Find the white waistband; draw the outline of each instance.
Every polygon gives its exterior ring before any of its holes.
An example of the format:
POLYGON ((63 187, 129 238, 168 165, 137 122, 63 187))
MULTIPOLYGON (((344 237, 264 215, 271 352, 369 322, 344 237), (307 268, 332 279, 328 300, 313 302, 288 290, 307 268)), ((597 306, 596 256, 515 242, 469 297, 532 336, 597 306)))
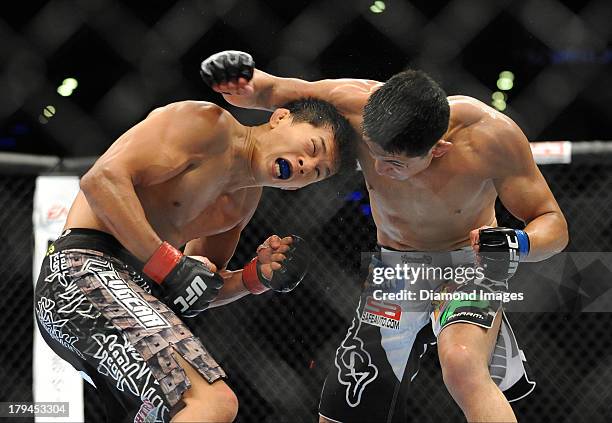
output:
POLYGON ((397 265, 418 266, 437 266, 441 267, 457 265, 470 264, 474 263, 474 253, 472 247, 467 246, 457 250, 445 252, 421 252, 409 251, 405 252, 392 250, 381 246, 381 260, 385 265, 393 267, 397 265))

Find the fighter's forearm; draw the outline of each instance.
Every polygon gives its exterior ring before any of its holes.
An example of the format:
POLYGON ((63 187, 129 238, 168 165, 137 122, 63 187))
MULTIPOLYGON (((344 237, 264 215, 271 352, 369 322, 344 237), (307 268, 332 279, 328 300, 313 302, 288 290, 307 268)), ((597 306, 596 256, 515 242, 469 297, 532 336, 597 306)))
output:
POLYGON ((525 261, 537 262, 548 258, 562 251, 566 246, 569 240, 566 221, 562 213, 554 211, 541 215, 529 222, 525 229, 529 237, 530 249, 529 254, 525 261))
POLYGON ((283 81, 289 78, 283 78, 275 76, 259 70, 255 68, 253 82, 255 87, 254 98, 256 107, 265 110, 273 110, 281 104, 284 104, 288 101, 286 97, 283 93, 287 86, 289 81, 283 81))
POLYGON ((218 273, 224 278, 224 284, 215 300, 210 305, 210 307, 215 307, 222 306, 237 300, 249 294, 251 294, 244 285, 242 279, 242 270, 234 271, 229 271, 225 270, 218 273))
POLYGON ((129 251, 141 261, 146 262, 162 242, 147 220, 144 210, 137 196, 130 178, 113 171, 94 168, 82 178, 80 186, 90 206, 96 215, 122 244, 129 251))
POLYGON ((253 86, 253 95, 240 95, 224 94, 224 99, 231 104, 239 107, 268 110, 272 110, 292 100, 306 96, 306 91, 310 82, 294 78, 285 78, 274 76, 255 68, 251 82, 253 86))

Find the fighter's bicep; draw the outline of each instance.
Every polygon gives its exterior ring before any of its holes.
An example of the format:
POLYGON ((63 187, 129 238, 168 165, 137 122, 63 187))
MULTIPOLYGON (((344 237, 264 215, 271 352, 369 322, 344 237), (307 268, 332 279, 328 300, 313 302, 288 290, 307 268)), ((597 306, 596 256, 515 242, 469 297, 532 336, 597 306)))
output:
POLYGON ((529 142, 518 126, 509 119, 497 119, 489 122, 479 133, 483 138, 483 152, 488 164, 498 196, 508 211, 521 220, 528 222, 545 213, 559 209, 545 179, 534 161, 529 142))
POLYGON ((164 148, 158 145, 157 150, 154 154, 144 153, 125 154, 117 164, 125 173, 129 175, 134 185, 148 186, 162 183, 176 176, 190 167, 191 165, 196 163, 195 159, 189 155, 171 148, 164 148))
POLYGON ((493 180, 501 202, 511 214, 527 223, 539 216, 548 213, 558 211, 559 207, 545 179, 537 167, 534 165, 535 169, 526 173, 508 176, 493 180))

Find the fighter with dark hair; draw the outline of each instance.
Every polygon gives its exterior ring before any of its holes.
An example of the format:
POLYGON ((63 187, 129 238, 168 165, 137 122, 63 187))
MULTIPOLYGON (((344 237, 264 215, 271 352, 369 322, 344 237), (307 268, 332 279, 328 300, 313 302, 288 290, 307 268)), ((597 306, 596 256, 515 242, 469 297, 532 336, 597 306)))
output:
MULTIPOLYGON (((409 70, 396 74, 386 82, 352 79, 309 81, 273 76, 254 68, 253 59, 244 52, 228 51, 215 54, 202 62, 202 78, 234 106, 268 109, 300 96, 315 96, 332 102, 362 136, 358 144, 358 159, 364 175, 377 232, 379 251, 372 259, 371 270, 402 265, 431 267, 473 265, 475 260, 486 266, 481 288, 504 287, 516 268, 518 260, 540 261, 561 251, 568 242, 567 223, 546 182, 535 163, 526 136, 509 117, 468 96, 446 96, 444 90, 422 71, 409 70), (507 209, 526 224, 524 230, 497 227, 494 204, 498 197, 507 209)), ((406 408, 407 387, 418 371, 418 361, 428 344, 426 332, 430 322, 436 338, 445 386, 470 422, 509 422, 517 420, 508 401, 526 396, 536 385, 525 376, 524 359, 499 302, 450 300, 438 302, 378 300, 372 296, 375 285, 369 277, 347 335, 336 352, 335 361, 323 387, 319 421, 358 422, 406 422, 409 418, 406 408)), ((433 288, 442 291, 473 289, 473 285, 433 281, 433 288)), ((397 280, 384 284, 385 292, 399 293, 405 282, 397 280)), ((413 287, 429 288, 432 281, 417 280, 413 287)))
POLYGON ((397 154, 405 154, 412 157, 427 155, 432 146, 431 141, 440 139, 447 129, 450 109, 446 95, 431 78, 423 72, 415 70, 408 70, 395 75, 384 83, 385 90, 376 90, 370 97, 364 108, 364 132, 370 140, 374 140, 382 148, 386 151, 397 154))
POLYGON ((259 294, 269 290, 286 292, 295 288, 306 272, 310 254, 299 237, 270 237, 258 248, 257 257, 239 271, 226 270, 242 232, 256 210, 264 186, 293 190, 321 180, 348 166, 354 167, 352 128, 331 104, 315 99, 297 99, 276 110, 265 125, 245 127, 223 109, 208 102, 182 101, 152 111, 149 116, 122 135, 81 179, 81 189, 70 210, 63 235, 49 247, 35 290, 35 305, 38 326, 46 342, 61 357, 72 364, 103 395, 108 421, 233 421, 237 412, 237 397, 222 379, 226 374, 178 317, 193 317, 205 309, 229 303, 250 293, 259 294))

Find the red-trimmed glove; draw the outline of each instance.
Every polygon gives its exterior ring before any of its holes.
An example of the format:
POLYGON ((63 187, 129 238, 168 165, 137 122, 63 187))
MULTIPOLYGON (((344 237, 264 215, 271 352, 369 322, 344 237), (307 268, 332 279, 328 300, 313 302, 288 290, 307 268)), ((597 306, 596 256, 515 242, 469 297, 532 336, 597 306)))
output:
POLYGON ((289 246, 289 250, 283 254, 287 257, 282 261, 280 269, 273 271, 272 277, 269 281, 261 272, 261 264, 256 256, 244 267, 242 275, 243 284, 252 293, 258 295, 270 289, 277 292, 289 292, 299 285, 307 272, 311 259, 311 255, 305 241, 297 235, 291 235, 293 241, 289 246))
POLYGON ((209 307, 210 303, 216 298, 224 282, 223 278, 219 274, 212 272, 201 262, 191 257, 183 255, 180 251, 164 241, 144 266, 143 273, 160 285, 164 290, 163 301, 176 313, 186 317, 194 317, 209 307))

